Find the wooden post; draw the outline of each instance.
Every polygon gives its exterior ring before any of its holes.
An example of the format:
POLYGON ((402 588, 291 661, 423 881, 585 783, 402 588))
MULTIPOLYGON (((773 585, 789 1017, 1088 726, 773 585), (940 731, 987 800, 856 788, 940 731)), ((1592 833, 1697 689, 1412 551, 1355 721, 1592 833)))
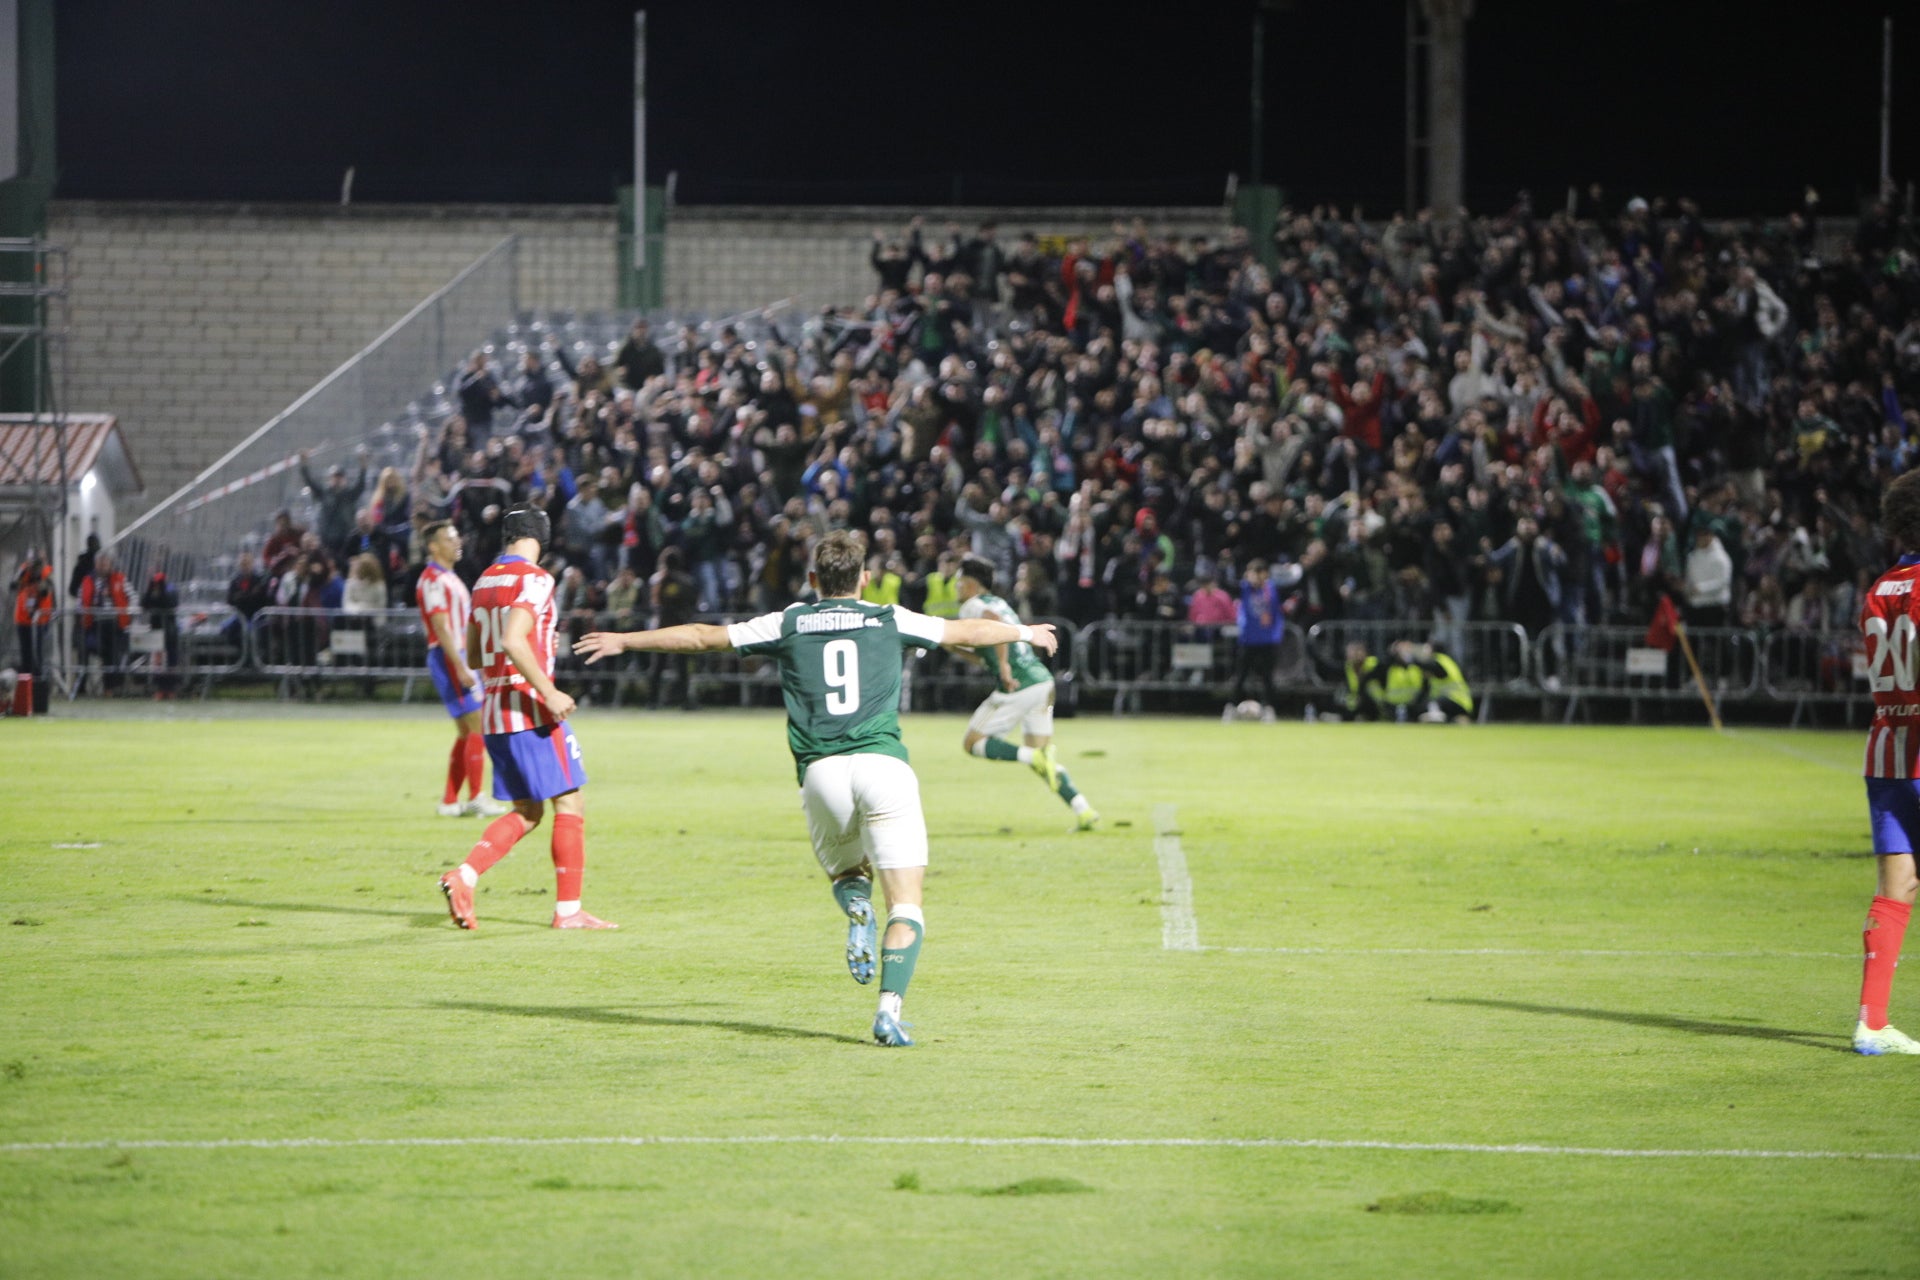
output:
POLYGON ((1676 624, 1674 628, 1675 635, 1682 649, 1700 694, 1708 712, 1713 729, 1717 732, 1723 732, 1723 725, 1713 698, 1690 644, 1684 624, 1676 624))

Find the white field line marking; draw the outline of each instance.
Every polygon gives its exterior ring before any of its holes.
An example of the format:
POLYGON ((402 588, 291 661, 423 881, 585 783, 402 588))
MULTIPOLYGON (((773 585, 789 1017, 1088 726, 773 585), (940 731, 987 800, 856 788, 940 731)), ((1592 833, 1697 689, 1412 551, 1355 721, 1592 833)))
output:
POLYGON ((1920 1153, 1811 1150, 1613 1148, 1522 1143, 1408 1142, 1298 1138, 1126 1138, 810 1135, 753 1135, 745 1136, 602 1136, 546 1137, 475 1136, 457 1137, 233 1139, 153 1139, 0 1143, 0 1152, 17 1153, 108 1150, 276 1150, 299 1149, 641 1146, 828 1146, 837 1145, 1121 1149, 1288 1149, 1674 1159, 1837 1160, 1920 1162, 1920 1153))
POLYGON ((1810 764, 1856 776, 1862 774, 1862 767, 1858 762, 1842 763, 1801 751, 1766 738, 1753 736, 1730 728, 1724 730, 1725 735, 1749 744, 1763 747, 1810 764))
POLYGON ((1786 959, 1860 959, 1858 952, 1689 951, 1606 949, 1484 948, 1347 948, 1208 946, 1201 950, 1238 954, 1361 956, 1371 955, 1442 956, 1581 957, 1622 958, 1709 958, 1755 960, 1786 959))
POLYGON ((1182 847, 1175 805, 1155 806, 1153 817, 1155 828, 1154 848, 1162 877, 1163 948, 1168 950, 1194 952, 1201 950, 1193 904, 1192 885, 1182 847))

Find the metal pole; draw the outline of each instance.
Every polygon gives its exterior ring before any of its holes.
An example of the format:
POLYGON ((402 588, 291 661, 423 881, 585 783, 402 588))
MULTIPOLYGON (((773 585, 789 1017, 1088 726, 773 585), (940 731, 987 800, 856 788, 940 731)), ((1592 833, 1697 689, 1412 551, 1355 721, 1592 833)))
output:
POLYGON ((645 60, 646 50, 646 12, 641 10, 634 13, 633 145, 634 173, 634 227, 633 262, 636 273, 647 267, 645 136, 646 108, 645 60))
POLYGON ((1405 69, 1404 92, 1405 96, 1404 151, 1404 213, 1411 219, 1417 211, 1417 157, 1418 99, 1417 0, 1405 0, 1405 69))
POLYGON ((1263 181, 1262 153, 1264 148, 1264 102, 1263 98, 1265 14, 1263 4, 1256 2, 1253 14, 1250 96, 1251 108, 1251 141, 1250 184, 1257 188, 1263 181))
POLYGON ((1892 17, 1883 18, 1882 100, 1880 126, 1880 176, 1879 188, 1882 199, 1891 199, 1894 191, 1890 166, 1890 145, 1892 78, 1892 17))
POLYGON ((1427 27, 1427 114, 1426 119, 1427 201, 1438 219, 1449 221, 1457 218, 1464 201, 1464 138, 1466 81, 1465 32, 1474 7, 1473 0, 1422 0, 1427 27))
MULTIPOLYGON (((34 301, 36 323, 38 330, 34 363, 34 409, 36 418, 46 406, 51 366, 48 333, 50 314, 50 298, 43 292, 34 301)), ((63 529, 68 513, 68 491, 70 482, 63 406, 57 406, 49 416, 58 455, 60 488, 59 517, 63 529)), ((50 284, 46 277, 45 266, 47 259, 44 245, 36 235, 32 269, 35 282, 44 288, 50 284)))

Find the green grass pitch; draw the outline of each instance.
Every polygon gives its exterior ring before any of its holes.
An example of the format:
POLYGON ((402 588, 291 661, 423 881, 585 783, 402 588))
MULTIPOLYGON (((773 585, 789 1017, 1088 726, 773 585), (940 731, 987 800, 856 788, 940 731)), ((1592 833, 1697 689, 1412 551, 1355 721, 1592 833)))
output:
MULTIPOLYGON (((769 714, 627 715, 585 710, 576 722, 589 768, 587 908, 622 924, 618 934, 554 933, 544 828, 483 881, 478 934, 453 930, 432 882, 476 838, 480 824, 433 817, 450 733, 438 712, 219 715, 33 722, 0 725, 0 1276, 646 1275, 651 1276, 1869 1276, 1920 1272, 1920 1162, 1763 1153, 1920 1154, 1920 1062, 1851 1055, 1859 927, 1872 886, 1856 736, 1664 729, 1354 727, 1092 717, 1060 722, 1061 756, 1107 821, 1085 837, 1027 770, 963 757, 957 717, 907 720, 933 841, 926 949, 906 1007, 919 1047, 889 1052, 865 1042, 873 997, 845 975, 841 924, 809 854, 779 720, 769 714), (1162 862, 1176 839, 1190 876, 1198 952, 1164 947, 1162 862), (1241 1138, 1376 1146, 1228 1145, 1241 1138), (259 1146, 137 1146, 228 1138, 259 1146), (1177 834, 1155 841, 1161 805, 1177 834)), ((1895 1023, 1920 1024, 1920 976, 1895 985, 1895 1023)))

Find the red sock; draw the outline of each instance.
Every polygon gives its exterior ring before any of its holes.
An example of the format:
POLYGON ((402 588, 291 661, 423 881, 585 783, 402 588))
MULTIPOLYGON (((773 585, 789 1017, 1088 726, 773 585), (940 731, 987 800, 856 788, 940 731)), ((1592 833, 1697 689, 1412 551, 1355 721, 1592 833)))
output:
POLYGON ((479 798, 485 769, 486 752, 483 734, 474 733, 463 736, 465 776, 469 799, 479 798))
POLYGON ((584 872, 584 820, 582 815, 570 814, 556 814, 551 839, 551 852, 556 875, 556 902, 580 902, 584 872))
POLYGON ((1910 905, 1877 895, 1872 902, 1863 935, 1865 955, 1861 997, 1860 1020, 1871 1030, 1879 1030, 1887 1026, 1890 989, 1911 910, 1910 905))
POLYGON ((466 776, 466 745, 471 735, 461 734, 456 737, 450 754, 448 772, 442 803, 451 804, 458 800, 460 787, 466 776))
POLYGON ((495 819, 485 830, 481 839, 472 849, 464 863, 479 876, 509 853, 515 843, 525 835, 529 828, 525 819, 516 811, 495 819))

